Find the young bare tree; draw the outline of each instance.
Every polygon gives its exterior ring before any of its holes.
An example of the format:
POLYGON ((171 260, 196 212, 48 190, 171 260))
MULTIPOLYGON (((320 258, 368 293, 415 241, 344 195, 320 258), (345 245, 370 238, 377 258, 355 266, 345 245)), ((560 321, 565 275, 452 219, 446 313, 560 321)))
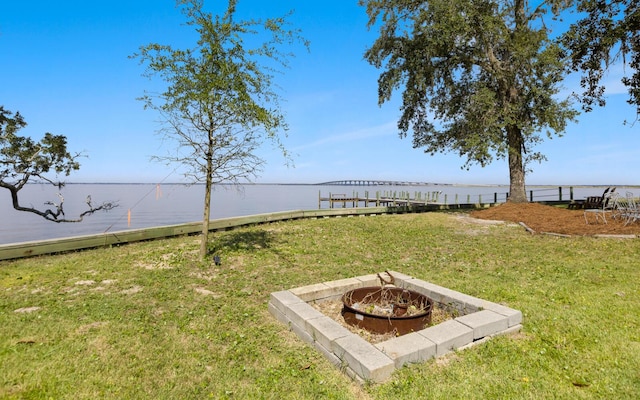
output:
POLYGON ((205 193, 200 255, 203 259, 208 253, 207 249, 211 208, 211 192, 214 185, 225 182, 237 184, 255 177, 265 161, 256 154, 256 149, 266 140, 272 140, 287 155, 277 135, 288 129, 279 105, 279 96, 274 90, 273 73, 288 65, 288 59, 292 54, 281 51, 282 46, 300 41, 307 46, 297 30, 288 30, 286 17, 262 20, 235 21, 234 17, 237 0, 229 0, 225 14, 215 16, 205 11, 201 0, 178 0, 177 4, 187 18, 187 25, 195 28, 199 36, 197 43, 190 49, 175 49, 168 45, 152 44, 140 47, 139 53, 132 55, 147 67, 145 75, 149 77, 160 76, 168 86, 161 94, 146 93, 141 99, 146 107, 158 111, 164 124, 161 130, 164 138, 176 142, 176 152, 155 157, 160 160, 183 165, 188 169, 185 175, 194 182, 205 182, 205 193), (246 47, 244 38, 251 38, 252 43, 264 37, 265 41, 254 47, 246 47))
POLYGON ((94 205, 90 196, 86 196, 87 209, 74 218, 67 218, 64 209, 64 197, 58 193, 59 202, 49 201, 43 204, 50 207, 37 208, 32 206, 27 207, 20 204, 19 193, 29 182, 38 181, 48 183, 61 189, 65 184, 52 178, 48 175, 52 173, 68 176, 71 172, 80 168, 78 160, 80 154, 73 155, 67 151, 67 140, 65 136, 46 133, 39 143, 30 138, 17 135, 18 131, 27 125, 20 112, 13 113, 0 105, 0 188, 8 189, 11 195, 13 209, 35 214, 53 222, 81 222, 85 216, 92 214, 98 211, 109 211, 118 205, 112 202, 105 202, 99 205, 94 205))

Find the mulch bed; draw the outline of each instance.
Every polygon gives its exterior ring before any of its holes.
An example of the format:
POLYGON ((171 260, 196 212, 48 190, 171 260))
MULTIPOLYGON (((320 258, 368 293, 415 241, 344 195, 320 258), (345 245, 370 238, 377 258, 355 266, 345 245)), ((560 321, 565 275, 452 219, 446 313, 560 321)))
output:
POLYGON ((585 220, 584 210, 572 210, 535 203, 512 203, 508 202, 486 209, 472 211, 470 215, 475 218, 489 220, 498 220, 524 224, 537 233, 553 233, 569 235, 640 235, 640 221, 625 226, 622 221, 607 217, 607 224, 603 223, 602 220, 596 221, 595 216, 591 214, 587 214, 588 224, 585 220))

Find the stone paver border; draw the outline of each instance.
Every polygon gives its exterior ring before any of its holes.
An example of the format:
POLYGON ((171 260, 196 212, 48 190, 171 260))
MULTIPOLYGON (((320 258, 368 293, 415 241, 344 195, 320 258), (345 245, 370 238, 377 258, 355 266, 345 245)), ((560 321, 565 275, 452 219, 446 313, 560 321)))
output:
POLYGON ((380 282, 376 274, 367 275, 305 286, 283 291, 271 293, 268 309, 275 318, 286 325, 304 341, 313 346, 335 365, 357 381, 382 382, 388 379, 395 370, 408 363, 421 362, 433 357, 438 357, 457 349, 462 349, 483 342, 496 335, 518 332, 522 327, 522 313, 517 310, 458 292, 394 271, 389 271, 395 279, 396 286, 418 292, 441 304, 454 308, 460 316, 437 325, 385 341, 374 345, 345 328, 313 307, 313 303, 339 299, 345 291, 368 286, 378 286, 380 282))

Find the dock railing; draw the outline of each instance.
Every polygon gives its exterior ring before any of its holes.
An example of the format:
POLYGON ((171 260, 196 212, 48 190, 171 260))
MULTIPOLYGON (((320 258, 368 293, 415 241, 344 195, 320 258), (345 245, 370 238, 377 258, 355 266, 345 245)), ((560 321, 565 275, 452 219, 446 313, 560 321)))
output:
MULTIPOLYGON (((322 209, 324 204, 329 210, 339 206, 343 208, 350 207, 388 206, 407 205, 434 204, 454 205, 463 204, 497 204, 506 202, 509 197, 509 192, 493 192, 481 194, 446 194, 441 191, 414 192, 402 191, 377 191, 373 194, 365 190, 363 195, 355 191, 350 195, 343 193, 330 193, 324 196, 319 190, 318 197, 318 208, 322 209)), ((574 187, 546 187, 527 190, 529 201, 534 202, 553 203, 574 202, 574 187)))

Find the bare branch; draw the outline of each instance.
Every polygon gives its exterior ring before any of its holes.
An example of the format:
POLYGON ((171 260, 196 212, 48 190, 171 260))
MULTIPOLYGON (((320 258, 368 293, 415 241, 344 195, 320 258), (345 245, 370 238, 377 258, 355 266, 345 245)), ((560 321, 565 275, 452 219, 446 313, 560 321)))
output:
POLYGON ((59 223, 75 223, 83 221, 84 217, 99 211, 108 211, 118 207, 118 204, 113 202, 104 202, 97 206, 93 205, 90 196, 87 197, 87 202, 88 209, 79 214, 78 218, 66 218, 64 210, 64 197, 59 193, 57 194, 61 202, 57 203, 52 201, 48 201, 43 204, 53 207, 42 210, 32 207, 28 207, 20 205, 18 195, 19 190, 12 186, 2 182, 0 182, 0 187, 8 188, 11 194, 13 208, 18 211, 28 212, 40 216, 49 221, 59 223))

